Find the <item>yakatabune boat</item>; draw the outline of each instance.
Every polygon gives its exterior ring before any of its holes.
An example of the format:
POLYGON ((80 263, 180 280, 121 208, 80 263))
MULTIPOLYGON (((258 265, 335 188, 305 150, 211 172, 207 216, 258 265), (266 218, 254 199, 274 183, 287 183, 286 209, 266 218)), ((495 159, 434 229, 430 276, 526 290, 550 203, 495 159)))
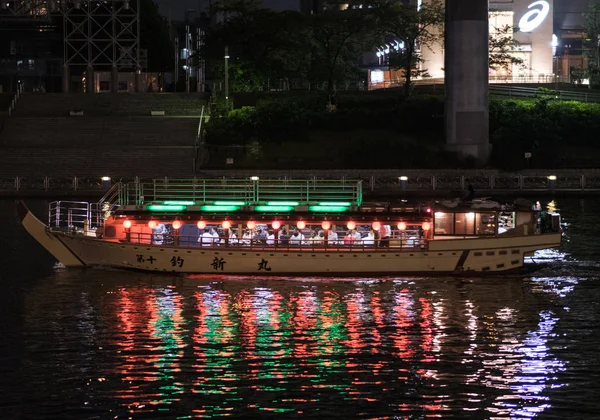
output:
POLYGON ((561 242, 560 215, 544 212, 528 203, 505 205, 484 201, 409 206, 407 202, 367 203, 362 201, 361 181, 273 180, 255 180, 161 180, 114 185, 98 203, 59 201, 50 204, 48 225, 43 224, 22 203, 21 208, 22 222, 27 231, 66 267, 102 266, 164 272, 298 275, 303 274, 330 274, 467 273, 503 271, 523 267, 525 257, 538 250, 558 247, 561 242))

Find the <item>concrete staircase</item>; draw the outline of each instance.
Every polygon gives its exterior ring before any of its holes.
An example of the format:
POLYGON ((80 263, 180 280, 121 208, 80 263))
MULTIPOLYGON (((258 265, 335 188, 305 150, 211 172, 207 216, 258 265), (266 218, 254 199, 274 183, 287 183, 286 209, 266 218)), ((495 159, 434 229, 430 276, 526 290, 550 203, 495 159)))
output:
POLYGON ((56 178, 87 177, 94 177, 109 176, 114 179, 137 176, 150 178, 167 176, 172 177, 188 177, 193 176, 192 147, 167 147, 163 148, 146 148, 76 149, 68 148, 64 149, 42 148, 18 149, 0 149, 0 178, 11 178, 17 176, 27 178, 41 178, 45 176, 56 178))
POLYGON ((0 177, 90 177, 109 176, 114 177, 185 177, 193 175, 194 144, 197 133, 200 111, 203 104, 202 97, 196 94, 115 94, 97 95, 23 94, 14 116, 4 118, 0 139, 0 177), (149 116, 151 110, 165 111, 165 116, 149 116), (81 111, 84 116, 70 116, 68 111, 81 111))
POLYGON ((0 147, 13 148, 17 147, 30 148, 35 147, 50 148, 90 148, 135 147, 162 146, 193 146, 198 127, 198 120, 193 118, 141 117, 113 118, 109 117, 87 117, 19 118, 15 117, 6 119, 0 141, 0 147))
POLYGON ((195 116, 199 117, 202 107, 206 102, 203 94, 193 93, 163 94, 153 93, 131 94, 106 94, 22 94, 17 111, 15 115, 21 117, 68 117, 70 111, 79 110, 83 111, 85 116, 114 116, 118 117, 133 116, 149 116, 151 111, 165 111, 165 116, 195 116))

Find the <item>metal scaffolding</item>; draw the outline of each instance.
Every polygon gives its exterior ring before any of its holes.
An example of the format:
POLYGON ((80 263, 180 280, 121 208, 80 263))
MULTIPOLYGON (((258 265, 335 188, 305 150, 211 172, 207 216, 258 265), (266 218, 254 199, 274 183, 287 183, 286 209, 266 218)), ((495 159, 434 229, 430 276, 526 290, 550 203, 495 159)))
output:
POLYGON ((65 65, 70 66, 115 67, 123 69, 140 69, 140 49, 139 0, 87 1, 69 1, 61 1, 58 9, 62 14, 64 21, 64 49, 65 65))
MULTIPOLYGON (((86 77, 89 81, 93 72, 102 69, 112 71, 112 91, 118 91, 118 72, 131 70, 136 72, 136 88, 139 89, 141 78, 141 72, 146 60, 145 53, 140 50, 140 0, 104 0, 100 1, 78 0, 1 0, 0 5, 0 19, 18 21, 28 21, 62 17, 63 25, 64 64, 63 71, 63 91, 68 92, 70 83, 70 70, 74 67, 85 67, 86 77)), ((88 88, 89 93, 94 90, 88 88)))

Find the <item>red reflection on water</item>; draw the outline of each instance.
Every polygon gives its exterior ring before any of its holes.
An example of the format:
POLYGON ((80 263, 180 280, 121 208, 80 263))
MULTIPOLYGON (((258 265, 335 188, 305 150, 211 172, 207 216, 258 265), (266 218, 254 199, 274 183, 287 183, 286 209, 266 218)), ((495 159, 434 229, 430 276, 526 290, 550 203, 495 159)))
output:
MULTIPOLYGON (((325 291, 318 317, 320 324, 320 328, 321 332, 319 338, 320 349, 319 353, 331 354, 336 353, 338 349, 337 345, 340 341, 339 326, 344 324, 340 322, 340 314, 339 307, 341 301, 338 294, 330 291, 325 291)), ((331 362, 327 361, 323 363, 327 366, 329 366, 331 362)))
POLYGON ((195 292, 194 295, 196 302, 196 308, 198 312, 195 317, 196 321, 196 326, 193 333, 192 338, 193 342, 197 345, 194 348, 196 355, 203 355, 202 347, 199 345, 205 344, 207 340, 206 334, 208 330, 205 320, 208 310, 207 304, 205 303, 203 294, 200 292, 195 292))
POLYGON ((409 337, 409 331, 412 326, 414 321, 409 310, 413 304, 411 297, 406 289, 402 289, 397 295, 395 301, 393 322, 396 329, 392 336, 394 347, 398 350, 392 354, 403 360, 408 361, 414 357, 415 351, 412 347, 411 341, 409 337))
POLYGON ((269 322, 271 327, 276 330, 280 328, 280 319, 279 321, 280 312, 282 312, 282 304, 284 300, 283 296, 277 291, 273 291, 267 302, 269 310, 270 316, 269 322))
POLYGON ((311 356, 310 346, 315 340, 311 333, 316 328, 317 322, 315 315, 317 306, 316 297, 314 291, 307 290, 297 294, 293 294, 290 298, 294 304, 295 308, 293 319, 293 328, 294 344, 293 355, 297 358, 306 358, 311 356))
MULTIPOLYGON (((345 326, 349 339, 343 342, 350 349, 348 353, 360 353, 360 349, 366 348, 365 340, 361 338, 362 323, 361 319, 362 309, 360 303, 364 298, 363 292, 351 294, 346 300, 347 316, 345 326)), ((347 364, 348 368, 357 366, 353 364, 351 366, 347 364)))
MULTIPOLYGON (((121 349, 117 352, 123 360, 119 365, 118 371, 123 381, 153 381, 157 379, 152 373, 138 370, 139 364, 154 364, 159 360, 159 356, 148 355, 142 343, 152 340, 152 330, 146 322, 152 314, 152 308, 148 298, 153 292, 149 289, 135 289, 131 291, 126 289, 119 289, 116 307, 121 329, 121 336, 115 343, 121 349), (139 304, 140 300, 146 303, 142 308, 139 304)), ((129 398, 130 391, 123 391, 123 395, 117 395, 117 398, 129 398)), ((138 387, 134 385, 130 387, 131 392, 138 387)))
POLYGON ((371 331, 373 339, 372 352, 377 354, 380 350, 377 348, 381 346, 381 336, 379 331, 383 329, 384 325, 384 313, 381 307, 381 302, 378 291, 374 291, 371 301, 371 309, 374 317, 375 327, 371 331))
POLYGON ((253 359, 257 357, 255 353, 256 347, 257 325, 257 316, 256 311, 252 302, 252 296, 247 290, 241 290, 234 298, 234 308, 238 311, 240 319, 239 335, 242 357, 246 359, 253 359))
POLYGON ((181 371, 179 364, 185 345, 182 336, 184 320, 182 316, 182 298, 171 289, 162 290, 138 289, 127 290, 123 289, 118 291, 118 298, 115 306, 120 323, 121 335, 116 343, 120 348, 118 354, 123 360, 118 369, 121 379, 126 385, 125 389, 117 389, 114 397, 123 401, 121 405, 129 408, 131 413, 147 406, 169 404, 178 400, 177 395, 184 391, 176 381, 175 374, 181 371), (148 390, 148 383, 159 382, 165 383, 159 390, 148 390))
POLYGON ((431 327, 433 319, 433 312, 431 303, 425 298, 418 298, 421 305, 421 320, 420 325, 422 332, 422 338, 421 347, 423 352, 423 356, 420 362, 431 362, 435 360, 435 357, 431 354, 433 347, 434 336, 432 327, 431 327))

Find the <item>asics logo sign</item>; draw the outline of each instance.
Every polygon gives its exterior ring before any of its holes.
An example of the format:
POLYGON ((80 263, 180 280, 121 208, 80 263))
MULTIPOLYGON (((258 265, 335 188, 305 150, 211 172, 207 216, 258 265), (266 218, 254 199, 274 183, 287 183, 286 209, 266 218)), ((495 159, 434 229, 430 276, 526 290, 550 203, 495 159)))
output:
POLYGON ((521 32, 531 32, 537 28, 545 19, 548 15, 550 10, 550 6, 548 2, 544 0, 539 0, 532 3, 528 6, 529 11, 525 14, 521 18, 518 25, 521 32))

